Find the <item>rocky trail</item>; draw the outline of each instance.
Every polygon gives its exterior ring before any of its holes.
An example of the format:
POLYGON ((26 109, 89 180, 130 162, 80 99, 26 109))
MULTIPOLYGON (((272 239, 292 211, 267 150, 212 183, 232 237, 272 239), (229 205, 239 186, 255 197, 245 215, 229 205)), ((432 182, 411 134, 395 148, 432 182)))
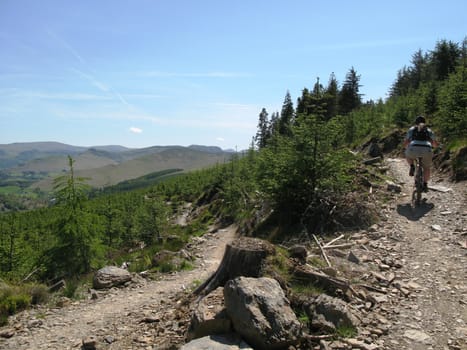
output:
MULTIPOLYGON (((388 334, 382 337, 385 349, 467 349, 467 189, 466 182, 455 183, 447 182, 443 178, 435 174, 432 179, 429 192, 424 195, 425 201, 418 207, 412 207, 410 203, 414 179, 408 176, 408 167, 404 160, 390 158, 387 162, 395 178, 399 180, 402 190, 396 198, 395 203, 387 208, 387 220, 380 223, 385 233, 380 246, 374 245, 381 251, 384 260, 401 262, 401 267, 394 270, 394 282, 389 286, 388 302, 381 306, 383 317, 379 320, 388 325, 388 334)), ((387 270, 384 261, 379 269, 387 270)))
MULTIPOLYGON (((395 190, 380 207, 382 221, 368 229, 351 234, 344 239, 352 247, 335 255, 329 250, 329 257, 335 269, 343 271, 346 277, 353 276, 351 282, 360 293, 349 302, 361 320, 355 339, 323 340, 313 348, 322 350, 337 349, 397 350, 401 349, 428 350, 467 350, 467 187, 465 182, 455 183, 446 181, 444 176, 434 175, 431 190, 424 195, 425 201, 418 207, 411 207, 412 178, 408 176, 408 167, 402 159, 386 159, 385 162, 395 183, 395 190)), ((230 227, 223 230, 210 232, 192 244, 191 253, 197 257, 196 269, 172 274, 155 281, 140 279, 124 288, 114 288, 92 299, 73 302, 61 308, 51 309, 40 308, 28 310, 10 318, 10 325, 0 329, 0 349, 80 349, 84 340, 100 349, 178 349, 184 342, 190 319, 190 308, 186 296, 195 281, 204 281, 219 265, 226 245, 235 238, 235 229, 230 227)))

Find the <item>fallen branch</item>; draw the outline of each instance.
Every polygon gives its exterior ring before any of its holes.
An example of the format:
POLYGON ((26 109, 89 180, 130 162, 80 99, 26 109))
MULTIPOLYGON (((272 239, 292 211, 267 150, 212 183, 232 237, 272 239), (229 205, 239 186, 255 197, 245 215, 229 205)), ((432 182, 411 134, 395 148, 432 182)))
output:
POLYGON ((26 281, 34 274, 38 271, 39 271, 40 268, 39 267, 35 269, 24 278, 21 282, 24 283, 26 281))
POLYGON ((327 247, 331 245, 337 241, 338 240, 344 237, 344 236, 342 233, 339 237, 335 238, 329 242, 323 245, 325 246, 322 247, 327 247))
POLYGON ((299 265, 295 267, 293 273, 294 277, 300 280, 308 280, 316 283, 323 286, 324 288, 333 292, 337 289, 341 289, 344 293, 350 290, 353 294, 353 289, 351 289, 350 284, 348 280, 342 278, 334 277, 327 275, 319 271, 314 270, 308 265, 299 265))
POLYGON ((359 284, 356 286, 362 287, 368 290, 377 292, 383 294, 387 294, 387 291, 384 290, 370 285, 364 284, 359 284))
POLYGON ((319 242, 316 236, 314 234, 312 235, 316 242, 319 248, 320 249, 323 256, 329 267, 332 267, 331 263, 328 258, 323 248, 319 242))
POLYGON ((331 339, 335 337, 335 335, 329 334, 321 335, 317 335, 303 334, 303 338, 304 338, 308 340, 315 341, 322 340, 331 339))
POLYGON ((323 249, 332 249, 345 248, 349 248, 353 246, 355 244, 353 243, 345 243, 347 244, 333 245, 327 245, 323 246, 323 249))

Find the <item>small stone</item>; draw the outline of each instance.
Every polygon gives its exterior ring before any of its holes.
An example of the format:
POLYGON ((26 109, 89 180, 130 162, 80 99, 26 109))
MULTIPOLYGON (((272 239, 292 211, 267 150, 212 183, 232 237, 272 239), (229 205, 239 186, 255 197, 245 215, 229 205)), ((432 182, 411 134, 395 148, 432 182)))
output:
POLYGON ((3 338, 10 338, 14 336, 15 332, 13 329, 5 329, 0 331, 0 337, 3 338))
POLYGON ((98 298, 98 294, 96 290, 92 289, 90 289, 91 299, 93 300, 97 300, 98 298))
POLYGON ((353 347, 358 348, 356 349, 371 350, 375 350, 379 348, 379 346, 375 344, 369 343, 371 344, 368 344, 359 340, 352 338, 347 338, 349 339, 345 339, 345 342, 353 347))
POLYGON ((438 232, 442 231, 442 229, 440 225, 434 224, 436 225, 432 225, 431 227, 434 231, 438 231, 438 232))
POLYGON ((390 269, 390 266, 386 264, 381 264, 380 263, 379 268, 381 271, 386 271, 390 269))
POLYGON ((347 259, 351 262, 358 264, 360 263, 360 259, 352 252, 354 251, 350 251, 348 255, 348 258, 347 259))
POLYGON ((367 300, 373 303, 373 304, 377 304, 381 303, 388 302, 388 296, 379 294, 372 293, 367 296, 367 300))
POLYGON ((408 283, 407 284, 406 286, 410 289, 413 290, 420 290, 423 288, 417 283, 412 281, 408 283))
POLYGON ((422 343, 427 344, 431 343, 431 337, 427 334, 421 331, 412 329, 413 330, 408 330, 404 332, 404 337, 405 337, 413 341, 422 343))
POLYGON ((153 317, 147 316, 149 317, 145 317, 141 322, 146 323, 153 323, 160 322, 160 318, 158 317, 153 317))
POLYGON ((82 342, 82 348, 85 350, 95 350, 96 348, 97 341, 93 336, 89 336, 89 337, 83 339, 82 342))
POLYGON ((115 338, 112 336, 106 336, 104 339, 106 343, 111 344, 114 342, 115 342, 115 338))

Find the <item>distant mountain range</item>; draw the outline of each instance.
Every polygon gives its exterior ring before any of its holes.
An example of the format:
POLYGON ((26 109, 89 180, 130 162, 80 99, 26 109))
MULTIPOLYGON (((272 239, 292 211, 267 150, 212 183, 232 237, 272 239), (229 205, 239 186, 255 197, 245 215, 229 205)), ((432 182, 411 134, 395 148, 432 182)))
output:
POLYGON ((116 145, 85 147, 74 146, 55 142, 34 142, 25 143, 0 144, 0 179, 5 180, 0 186, 11 185, 12 181, 24 185, 26 180, 30 188, 37 188, 47 191, 51 189, 53 178, 69 170, 67 156, 71 156, 75 161, 74 166, 77 176, 91 178, 88 182, 92 187, 102 187, 114 185, 120 182, 140 177, 155 172, 171 169, 181 169, 185 171, 203 168, 213 164, 225 162, 231 159, 233 151, 211 146, 192 145, 187 147, 181 146, 156 146, 144 148, 128 148, 116 145))

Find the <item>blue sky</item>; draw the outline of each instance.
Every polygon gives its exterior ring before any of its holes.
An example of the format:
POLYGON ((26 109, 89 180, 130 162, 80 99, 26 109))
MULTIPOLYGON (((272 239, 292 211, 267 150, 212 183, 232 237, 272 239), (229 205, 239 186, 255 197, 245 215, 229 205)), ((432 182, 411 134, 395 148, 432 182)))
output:
POLYGON ((231 1, 217 0, 73 0, 0 0, 0 144, 39 141, 56 141, 79 146, 120 145, 131 147, 202 144, 237 149, 247 148, 255 134, 260 111, 264 107, 270 113, 280 111, 286 92, 296 101, 304 87, 312 88, 317 78, 325 85, 333 71, 341 84, 352 66, 361 77, 363 100, 385 98, 398 70, 409 64, 413 53, 420 49, 426 52, 434 48, 438 40, 445 39, 460 43, 467 34, 467 2, 463 0, 388 1, 242 0, 231 1))

